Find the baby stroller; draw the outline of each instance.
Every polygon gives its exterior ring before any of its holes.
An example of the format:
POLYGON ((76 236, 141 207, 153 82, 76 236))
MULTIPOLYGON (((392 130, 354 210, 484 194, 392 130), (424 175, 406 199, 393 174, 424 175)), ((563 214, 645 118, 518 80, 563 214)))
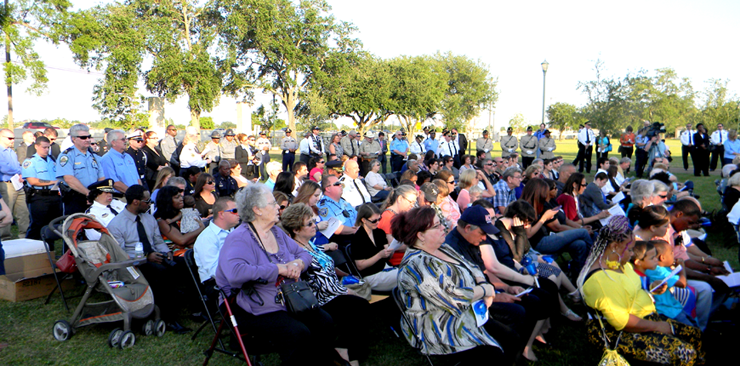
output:
POLYGON ((154 319, 147 319, 141 329, 144 335, 152 335, 163 336, 166 330, 165 322, 160 319, 159 309, 154 303, 153 293, 143 275, 134 266, 141 263, 144 259, 130 259, 128 255, 119 245, 103 225, 92 217, 84 214, 75 214, 68 217, 60 228, 49 227, 57 234, 62 237, 77 265, 78 270, 87 284, 87 288, 70 321, 60 320, 56 321, 52 330, 54 338, 59 341, 65 341, 71 338, 77 328, 98 323, 115 322, 123 320, 123 329, 117 328, 111 332, 108 341, 110 347, 127 348, 135 345, 135 336, 131 329, 132 319, 146 319, 154 312, 154 319), (96 241, 84 240, 80 239, 84 229, 100 230, 101 238, 96 241), (109 294, 112 300, 95 303, 87 303, 94 291, 109 294))

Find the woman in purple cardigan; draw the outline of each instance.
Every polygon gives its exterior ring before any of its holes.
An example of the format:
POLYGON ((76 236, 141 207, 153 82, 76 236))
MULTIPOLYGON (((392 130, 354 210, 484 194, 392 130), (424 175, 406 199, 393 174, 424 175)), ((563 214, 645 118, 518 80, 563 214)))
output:
POLYGON ((279 208, 270 190, 261 184, 252 184, 239 191, 236 196, 237 206, 242 223, 229 234, 220 252, 216 278, 217 285, 227 293, 253 281, 254 294, 248 295, 246 291, 241 291, 236 300, 237 306, 232 308, 240 326, 244 328, 248 333, 270 341, 278 350, 283 365, 305 365, 307 358, 323 365, 345 364, 333 348, 335 335, 333 321, 329 314, 319 308, 297 315, 289 313, 284 305, 276 301, 277 290, 276 283, 281 277, 290 282, 297 280, 310 262, 312 256, 274 224, 279 223, 278 212, 279 208))

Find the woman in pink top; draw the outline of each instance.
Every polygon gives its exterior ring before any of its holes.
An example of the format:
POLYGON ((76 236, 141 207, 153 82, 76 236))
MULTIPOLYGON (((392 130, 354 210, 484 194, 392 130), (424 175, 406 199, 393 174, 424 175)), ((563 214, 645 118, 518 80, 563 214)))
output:
POLYGON ((325 164, 325 161, 323 157, 314 158, 310 159, 309 164, 309 179, 315 182, 320 182, 323 172, 325 164))
POLYGON ((446 171, 441 171, 436 177, 440 179, 434 179, 432 183, 438 186, 439 190, 439 194, 442 198, 442 203, 439 205, 446 219, 450 229, 455 228, 461 215, 461 212, 457 203, 450 197, 450 192, 454 191, 455 185, 454 178, 450 172, 446 171))
POLYGON ((482 196, 485 197, 490 197, 495 196, 495 191, 489 181, 482 172, 474 169, 462 170, 460 174, 460 187, 461 189, 456 202, 461 211, 464 211, 469 205, 472 202, 470 198, 470 188, 477 186, 480 181, 484 182, 486 189, 482 196))

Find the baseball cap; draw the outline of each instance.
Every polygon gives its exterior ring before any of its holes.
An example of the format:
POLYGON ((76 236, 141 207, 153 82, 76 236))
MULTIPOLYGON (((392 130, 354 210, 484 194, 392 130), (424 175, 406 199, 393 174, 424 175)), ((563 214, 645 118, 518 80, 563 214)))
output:
POLYGON ((465 210, 460 218, 460 220, 467 222, 469 224, 477 226, 481 228, 485 233, 490 234, 498 234, 499 230, 491 223, 492 215, 484 208, 480 206, 473 206, 466 209, 465 210))
POLYGON ((420 190, 424 195, 424 199, 428 202, 433 202, 431 203, 437 202, 437 200, 439 193, 439 189, 436 185, 436 184, 430 182, 426 182, 428 183, 424 183, 420 188, 420 190))

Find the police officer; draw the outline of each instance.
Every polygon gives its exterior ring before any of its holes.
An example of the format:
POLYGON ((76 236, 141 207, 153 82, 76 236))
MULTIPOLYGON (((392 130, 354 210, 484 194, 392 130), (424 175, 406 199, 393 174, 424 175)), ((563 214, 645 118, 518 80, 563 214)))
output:
POLYGON ((108 133, 114 129, 110 128, 105 128, 104 130, 104 134, 103 138, 99 141, 98 142, 99 149, 97 153, 100 157, 106 154, 110 149, 107 136, 108 133))
POLYGON ((89 192, 87 187, 94 182, 105 179, 102 167, 98 162, 95 154, 89 149, 91 136, 88 127, 79 123, 70 128, 70 136, 74 145, 59 154, 56 164, 56 178, 61 178, 64 182, 59 184, 61 189, 64 215, 84 212, 87 207, 87 196, 89 192))
POLYGON ((360 174, 364 177, 370 169, 370 164, 372 161, 377 159, 381 151, 381 147, 379 142, 375 138, 375 133, 371 131, 367 131, 364 135, 366 141, 359 147, 359 155, 362 160, 362 164, 360 166, 361 169, 360 174))
MULTIPOLYGON (((502 156, 507 158, 514 152, 515 152, 518 146, 518 142, 517 137, 513 136, 513 128, 508 126, 507 131, 507 135, 501 137, 500 142, 502 152, 502 156)), ((535 147, 536 149, 536 144, 535 147)))
POLYGON ((143 186, 148 189, 145 177, 146 171, 147 157, 143 150, 145 143, 143 134, 141 130, 137 130, 130 134, 127 138, 130 147, 125 152, 133 158, 140 181, 143 186))
POLYGON ((255 145, 260 156, 261 163, 260 166, 260 177, 267 177, 266 164, 270 162, 270 158, 269 151, 272 147, 270 140, 265 136, 267 135, 265 131, 260 131, 260 137, 256 139, 255 145))
POLYGON ((124 152, 126 138, 124 132, 120 130, 113 130, 109 134, 111 150, 99 160, 105 177, 114 180, 114 187, 121 196, 125 193, 129 186, 137 184, 141 185, 141 180, 135 163, 131 155, 124 152))
POLYGON ((539 140, 538 145, 541 152, 541 159, 553 159, 554 155, 553 151, 556 149, 556 145, 555 140, 551 138, 551 133, 547 128, 544 132, 543 137, 539 140))
MULTIPOLYGON (((88 201, 92 203, 90 207, 84 212, 94 218, 106 227, 114 217, 125 209, 125 204, 119 200, 113 198, 114 186, 113 188, 114 181, 111 179, 105 179, 87 186, 90 193, 88 195, 88 201)), ((85 229, 86 236, 90 240, 98 240, 101 236, 99 231, 91 229, 85 229)))
POLYGON ((230 197, 234 198, 236 193, 238 190, 238 184, 235 179, 231 175, 231 166, 229 162, 225 160, 221 160, 219 164, 219 168, 217 173, 213 175, 215 187, 219 197, 230 197))
MULTIPOLYGON (((339 177, 332 175, 325 175, 322 179, 322 189, 324 194, 317 204, 319 211, 319 217, 321 221, 325 221, 334 218, 338 219, 342 224, 335 230, 334 234, 339 235, 350 235, 355 233, 358 227, 354 227, 357 216, 357 211, 348 202, 341 198, 343 191, 343 183, 339 181, 339 177)), ((338 242, 335 237, 332 237, 332 241, 338 242)))
POLYGON ((206 156, 211 159, 208 170, 210 174, 215 174, 221 160, 223 150, 222 146, 220 142, 221 136, 218 131, 213 131, 211 135, 211 141, 206 145, 205 149, 207 152, 206 156))
POLYGON ((538 138, 532 134, 533 131, 531 126, 529 126, 526 131, 526 135, 521 137, 520 143, 520 147, 522 156, 523 166, 525 170, 534 160, 537 153, 538 147, 538 138))
POLYGON ((292 130, 287 128, 285 132, 285 137, 281 140, 282 160, 282 171, 292 171, 292 167, 295 162, 295 153, 298 146, 295 138, 291 136, 292 130))
POLYGON ((59 182, 56 178, 56 161, 49 155, 50 145, 50 141, 44 135, 36 139, 35 145, 36 153, 24 161, 22 165, 22 175, 27 184, 24 188, 26 191, 26 200, 30 209, 31 221, 26 237, 30 239, 41 240, 41 229, 54 219, 62 215, 61 200, 58 187, 55 185, 59 182))
MULTIPOLYGON (((482 137, 478 138, 476 142, 476 149, 479 151, 484 151, 487 157, 492 157, 490 154, 493 149, 493 141, 489 137, 489 133, 487 129, 482 132, 482 137)), ((516 144, 514 148, 516 151, 516 144)))
POLYGON ((235 154, 238 144, 234 137, 236 135, 232 129, 227 129, 224 134, 225 140, 221 142, 222 150, 223 148, 221 158, 226 160, 235 159, 235 154))

